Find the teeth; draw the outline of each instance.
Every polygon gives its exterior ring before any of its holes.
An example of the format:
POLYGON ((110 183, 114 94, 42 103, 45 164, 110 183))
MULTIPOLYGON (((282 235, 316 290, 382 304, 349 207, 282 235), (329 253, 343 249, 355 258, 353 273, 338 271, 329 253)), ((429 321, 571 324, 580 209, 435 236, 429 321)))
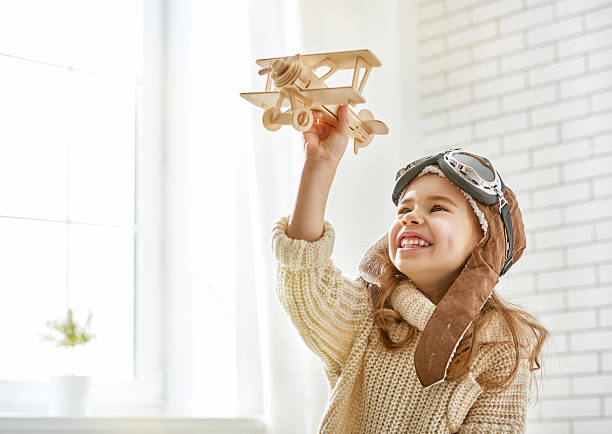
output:
POLYGON ((401 247, 404 248, 408 246, 413 246, 418 245, 423 247, 430 246, 430 244, 421 239, 413 238, 407 239, 409 238, 403 238, 401 242, 401 247))

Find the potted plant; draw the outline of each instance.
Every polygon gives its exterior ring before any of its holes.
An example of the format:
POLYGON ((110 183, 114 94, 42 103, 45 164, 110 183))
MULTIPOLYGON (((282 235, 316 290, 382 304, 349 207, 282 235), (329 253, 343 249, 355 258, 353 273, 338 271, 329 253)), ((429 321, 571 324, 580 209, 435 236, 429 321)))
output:
POLYGON ((84 345, 92 340, 95 336, 88 331, 91 325, 92 312, 90 311, 85 326, 81 327, 74 321, 72 309, 68 308, 66 318, 46 322, 46 326, 57 334, 43 334, 43 340, 54 342, 64 350, 66 374, 61 376, 52 376, 50 381, 49 396, 49 415, 65 415, 84 414, 86 410, 89 392, 90 377, 85 375, 74 375, 78 369, 75 357, 75 347, 84 345))

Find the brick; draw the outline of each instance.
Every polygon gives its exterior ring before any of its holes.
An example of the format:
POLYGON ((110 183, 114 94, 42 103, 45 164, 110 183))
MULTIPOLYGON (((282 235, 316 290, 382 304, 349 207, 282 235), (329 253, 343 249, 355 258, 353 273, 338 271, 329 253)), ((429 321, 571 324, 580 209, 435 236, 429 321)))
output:
POLYGON ((584 12, 597 7, 609 4, 609 0, 583 0, 579 1, 571 0, 561 1, 556 3, 557 14, 559 18, 563 16, 580 12, 584 12))
POLYGON ((473 60, 481 60, 487 58, 504 56, 508 53, 516 52, 523 49, 523 37, 521 33, 514 35, 498 39, 494 41, 486 43, 480 43, 472 48, 473 60))
POLYGON ((587 98, 580 98, 571 101, 559 102, 549 106, 538 109, 534 109, 531 113, 532 125, 536 126, 540 124, 553 122, 575 117, 586 114, 589 110, 587 100, 587 98))
POLYGON ((589 70, 593 70, 611 65, 612 63, 612 48, 607 50, 600 51, 593 53, 589 53, 588 58, 589 70))
POLYGON ((564 210, 565 223, 572 223, 600 219, 612 216, 612 199, 595 200, 572 206, 566 206, 564 210))
POLYGON ((594 194, 595 198, 609 197, 612 193, 612 177, 604 177, 602 178, 592 180, 593 184, 594 194))
POLYGON ((562 309, 565 307, 564 298, 564 293, 547 293, 545 294, 523 294, 519 296, 513 297, 512 303, 522 306, 527 311, 531 313, 539 313, 562 309))
POLYGON ((469 24, 469 19, 467 11, 462 13, 454 14, 450 16, 432 20, 424 24, 420 24, 419 28, 420 38, 425 39, 434 36, 441 35, 458 28, 463 27, 469 24))
POLYGON ((597 115, 593 115, 585 119, 573 121, 567 121, 561 125, 561 134, 563 139, 566 139, 574 137, 590 135, 609 130, 612 128, 612 113, 597 115))
MULTIPOLYGON (((579 419, 572 422, 574 427, 574 433, 602 434, 610 434, 612 427, 612 422, 609 420, 579 420, 579 419)), ((608 411, 607 415, 611 415, 608 411)))
POLYGON ((565 57, 574 54, 587 52, 610 44, 612 40, 612 29, 610 29, 588 34, 587 34, 564 41, 558 43, 558 51, 559 57, 565 57))
POLYGON ((542 389, 543 395, 547 397, 562 396, 566 396, 570 394, 570 380, 567 378, 545 378, 542 384, 542 389))
POLYGON ((605 394, 612 390, 612 374, 600 374, 596 375, 576 376, 571 379, 574 394, 605 394))
POLYGON ((534 89, 530 89, 520 93, 502 97, 502 105, 504 112, 536 106, 552 102, 556 100, 556 90, 554 85, 534 89))
POLYGON ((525 85, 525 74, 515 74, 510 76, 491 80, 480 84, 474 84, 473 88, 474 94, 474 98, 478 99, 493 95, 497 95, 523 89, 525 85))
POLYGON ((602 283, 608 283, 612 282, 612 264, 600 264, 599 267, 599 271, 600 279, 602 283))
POLYGON ((534 167, 551 164, 557 162, 565 162, 570 154, 574 158, 588 157, 589 153, 589 146, 587 140, 582 140, 580 141, 575 141, 552 146, 540 147, 533 150, 533 163, 534 167))
POLYGON ((583 355, 560 355, 549 357, 545 360, 545 369, 548 376, 575 373, 581 374, 589 372, 597 372, 597 358, 595 354, 585 354, 583 355))
POLYGON ((589 74, 578 78, 565 80, 560 83, 560 91, 562 100, 573 96, 580 95, 592 94, 594 91, 612 86, 612 71, 604 71, 602 72, 589 74))
POLYGON ((601 357, 603 370, 608 371, 612 370, 612 353, 602 353, 601 357))
MULTIPOLYGON (((585 200, 589 198, 589 182, 579 182, 536 191, 534 191, 534 207, 541 207, 558 204, 564 204, 572 201, 581 200, 585 200)), ((567 234, 569 239, 573 239, 571 235, 567 234)), ((540 237, 542 240, 546 237, 540 237)), ((540 247, 539 242, 537 247, 540 247)))
POLYGON ((468 45, 478 41, 493 38, 496 33, 496 28, 495 23, 487 23, 487 24, 471 26, 466 30, 463 30, 459 32, 455 32, 449 35, 448 36, 448 50, 453 49, 464 45, 468 45))
POLYGON ((593 328, 597 326, 595 311, 591 309, 581 311, 573 311, 553 314, 551 313, 540 314, 540 318, 544 324, 548 329, 556 332, 561 331, 570 331, 593 328))
POLYGON ((536 280, 537 282, 537 288, 540 290, 555 290, 563 288, 574 288, 578 286, 586 286, 596 284, 596 266, 589 266, 585 267, 573 268, 549 272, 543 272, 539 273, 536 280))
POLYGON ((487 2, 485 6, 474 8, 471 12, 472 22, 479 22, 494 17, 500 17, 515 11, 519 11, 522 7, 521 2, 509 2, 506 0, 500 0, 487 2))
POLYGON ((442 14, 443 13, 442 2, 436 2, 434 3, 418 7, 419 19, 421 21, 425 21, 442 14))
POLYGON ((581 58, 572 59, 564 61, 558 61, 551 65, 541 67, 532 69, 528 72, 528 77, 530 85, 532 86, 540 83, 549 82, 565 78, 580 74, 585 72, 584 60, 581 56, 581 58))
POLYGON ((612 288, 609 286, 606 287, 588 288, 577 289, 568 291, 567 294, 568 305, 572 308, 577 307, 586 307, 590 306, 595 307, 608 304, 612 304, 612 288))
POLYGON ((563 163, 564 180, 568 182, 586 178, 591 178, 596 176, 612 174, 612 155, 605 157, 598 157, 590 159, 578 161, 573 163, 569 162, 563 163))
POLYGON ((512 267, 509 272, 499 278, 496 288, 501 295, 505 297, 505 294, 510 292, 517 294, 532 293, 535 288, 535 276, 532 274, 514 274, 512 267))
POLYGON ((526 128, 527 124, 527 117, 525 113, 520 113, 512 115, 502 116, 496 119, 489 121, 477 123, 475 127, 475 137, 483 137, 500 134, 514 130, 526 128))
POLYGON ((581 332, 577 333, 572 333, 570 336, 570 347, 572 351, 595 350, 605 350, 612 349, 612 330, 599 330, 597 331, 589 332, 585 333, 581 332))
POLYGON ((558 417, 562 415, 566 417, 577 417, 600 416, 600 406, 598 398, 564 398, 566 399, 544 400, 542 401, 543 416, 546 418, 558 417))
POLYGON ((601 309, 600 310, 600 325, 603 327, 607 327, 612 326, 612 308, 603 308, 601 309))
POLYGON ((593 151, 594 155, 604 153, 612 152, 612 134, 607 135, 596 136, 593 140, 593 151))
POLYGON ((501 141, 498 137, 493 139, 483 140, 475 140, 470 142, 468 146, 464 146, 464 149, 468 150, 479 155, 482 155, 488 158, 493 155, 497 155, 501 153, 501 141))
POLYGON ((424 95, 432 92, 436 92, 444 88, 444 76, 439 76, 429 79, 425 79, 421 80, 421 85, 422 95, 424 95))
POLYGON ((512 266, 516 272, 522 272, 538 270, 543 270, 561 267, 563 264, 563 256, 561 251, 555 250, 554 251, 550 251, 535 253, 529 253, 525 252, 520 260, 512 266))
POLYGON ((448 75, 448 83, 450 87, 471 82, 477 82, 486 78, 495 76, 497 73, 497 61, 493 60, 493 61, 486 62, 449 72, 448 75))
POLYGON ((596 224, 596 238, 600 240, 608 238, 612 238, 612 222, 608 221, 604 222, 601 222, 596 224))
POLYGON ((527 51, 523 51, 517 54, 504 56, 501 60, 501 72, 506 73, 518 70, 529 68, 547 63, 554 59, 554 48, 551 46, 546 46, 533 49, 528 49, 527 51))
MULTIPOLYGON (((447 12, 454 12, 463 9, 471 7, 475 5, 482 4, 484 0, 454 0, 451 2, 447 2, 446 8, 447 12)), ((489 0, 485 0, 485 2, 487 1, 489 0)))
MULTIPOLYGON (((597 426, 591 426, 590 428, 592 433, 598 432, 605 433, 609 433, 612 427, 612 423, 608 420, 602 420, 598 422, 597 426)), ((612 398, 606 397, 604 400, 604 411, 606 416, 612 416, 612 398)))
POLYGON ((523 213, 523 217, 525 228, 528 230, 533 230, 541 228, 546 228, 557 225, 561 224, 561 215, 562 213, 560 209, 557 208, 553 209, 538 211, 527 211, 523 213))
POLYGON ((612 7, 608 7, 608 8, 591 13, 585 15, 585 19, 586 25, 587 30, 595 29, 605 25, 612 24, 612 7))
POLYGON ((542 25, 550 21, 553 16, 553 9, 551 5, 547 5, 539 8, 525 11, 499 20, 500 32, 504 34, 521 29, 536 25, 542 25))
POLYGON ((498 102, 495 100, 478 103, 473 103, 465 107, 459 109, 453 110, 449 112, 449 121, 451 125, 458 124, 471 121, 485 117, 488 117, 492 115, 498 115, 499 111, 498 102))
POLYGON ((537 249, 543 249, 551 247, 564 246, 571 246, 580 243, 589 242, 593 240, 593 230, 592 225, 588 224, 586 225, 574 226, 570 226, 552 230, 535 233, 537 249))
MULTIPOLYGON (((599 243, 590 244, 585 246, 577 247, 570 247, 567 249, 568 265, 578 265, 588 263, 596 263, 609 261, 612 256, 612 242, 603 243, 599 241, 599 243)), ((610 209, 612 215, 612 206, 610 209)))
POLYGON ((461 89, 457 90, 445 92, 443 94, 432 97, 423 97, 421 104, 423 113, 428 113, 435 110, 446 109, 449 107, 459 104, 468 102, 470 99, 470 94, 469 89, 461 89))
POLYGON ((423 132, 427 132, 435 130, 446 127, 446 114, 442 113, 444 114, 428 116, 423 116, 421 121, 422 123, 422 128, 423 132))
POLYGON ((504 149, 507 151, 514 151, 520 149, 531 148, 535 148, 540 145, 549 144, 557 141, 557 128, 552 126, 528 130, 517 134, 509 134, 504 137, 504 149))
POLYGON ((447 148, 461 142, 468 142, 471 138, 471 127, 461 127, 459 128, 450 128, 440 133, 423 136, 423 146, 427 149, 435 148, 436 149, 447 148))
POLYGON ((582 30, 582 24, 580 16, 575 18, 572 18, 561 21, 555 21, 548 25, 540 26, 537 28, 528 32, 527 35, 528 45, 531 46, 550 41, 555 41, 559 39, 574 34, 579 34, 582 30))
POLYGON ((444 38, 439 38, 422 43, 421 44, 420 50, 422 58, 426 58, 436 54, 438 54, 444 51, 444 38))
POLYGON ((431 59, 423 59, 421 63, 421 73, 425 76, 440 72, 446 71, 456 67, 468 64, 470 60, 469 57, 469 50, 465 49, 457 52, 446 54, 440 57, 436 57, 431 59))
POLYGON ((532 169, 526 172, 518 173, 513 174, 508 180, 508 184, 515 190, 534 190, 534 189, 546 186, 555 186, 559 184, 561 179, 560 174, 560 167, 556 166, 540 169, 532 169))
POLYGON ((528 168, 529 164, 529 156, 528 152, 524 151, 500 156, 493 158, 489 158, 489 159, 498 172, 499 171, 503 178, 505 179, 504 175, 505 175, 528 168))
POLYGON ((562 422, 544 422, 537 420, 533 421, 528 421, 527 432, 529 434, 570 434, 570 422, 560 421, 562 422))
POLYGON ((594 94, 591 98, 592 104, 592 110, 595 112, 602 111, 608 109, 612 107, 612 91, 602 93, 598 93, 594 94))
MULTIPOLYGON (((561 354, 567 353, 569 350, 569 334, 561 332, 555 332, 549 336, 549 341, 545 344, 544 349, 545 359, 555 359, 555 362, 561 366, 561 354)), ((549 368, 545 367, 544 369, 546 370, 549 368)))

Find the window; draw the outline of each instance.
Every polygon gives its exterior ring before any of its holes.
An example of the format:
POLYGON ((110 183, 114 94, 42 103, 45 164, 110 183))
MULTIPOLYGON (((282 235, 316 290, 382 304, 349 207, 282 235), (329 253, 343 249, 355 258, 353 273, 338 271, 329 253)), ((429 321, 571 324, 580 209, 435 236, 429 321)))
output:
MULTIPOLYGON (((105 396, 118 404, 117 397, 135 406, 160 401, 161 375, 157 355, 159 342, 146 336, 155 333, 155 312, 159 310, 158 278, 145 274, 142 260, 156 260, 156 246, 144 244, 157 216, 138 214, 145 195, 149 207, 157 202, 156 191, 146 186, 144 177, 151 173, 137 157, 145 144, 142 132, 143 112, 156 110, 154 103, 144 107, 143 81, 143 4, 141 0, 42 0, 0 1, 0 241, 0 344, 4 351, 0 363, 0 411, 46 411, 46 384, 49 376, 66 374, 67 365, 77 368, 71 373, 91 375, 97 380, 91 398, 103 403, 105 396), (77 321, 83 323, 90 309, 93 313, 92 331, 97 337, 87 345, 65 351, 39 339, 46 332, 45 321, 65 316, 67 307, 73 308, 77 321)), ((149 132, 146 144, 150 161, 154 161, 156 138, 149 132)))

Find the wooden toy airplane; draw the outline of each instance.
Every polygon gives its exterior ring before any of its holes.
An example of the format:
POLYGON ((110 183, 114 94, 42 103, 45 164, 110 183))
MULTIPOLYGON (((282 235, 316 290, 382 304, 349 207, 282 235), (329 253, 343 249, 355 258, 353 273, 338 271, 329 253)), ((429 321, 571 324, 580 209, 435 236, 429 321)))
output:
MULTIPOLYGON (((262 67, 258 75, 268 74, 265 92, 240 93, 241 96, 255 105, 264 109, 262 120, 264 127, 270 131, 276 131, 283 125, 292 125, 297 131, 304 132, 311 128, 313 121, 312 109, 321 111, 326 122, 336 127, 338 121, 337 116, 339 106, 345 104, 355 105, 366 101, 361 94, 372 68, 382 65, 379 59, 369 50, 356 50, 304 55, 297 54, 291 57, 260 59, 255 62, 262 67), (324 82, 338 70, 354 68, 351 86, 341 87, 328 87, 324 82), (319 77, 315 72, 322 65, 331 68, 319 77), (366 69, 359 84, 360 69, 366 69), (286 111, 281 111, 282 106, 291 106, 286 111)), ((365 147, 371 142, 375 134, 383 135, 388 133, 388 128, 381 120, 375 120, 373 114, 369 110, 363 109, 357 115, 349 108, 349 135, 354 141, 354 154, 358 154, 358 149, 365 147)))

